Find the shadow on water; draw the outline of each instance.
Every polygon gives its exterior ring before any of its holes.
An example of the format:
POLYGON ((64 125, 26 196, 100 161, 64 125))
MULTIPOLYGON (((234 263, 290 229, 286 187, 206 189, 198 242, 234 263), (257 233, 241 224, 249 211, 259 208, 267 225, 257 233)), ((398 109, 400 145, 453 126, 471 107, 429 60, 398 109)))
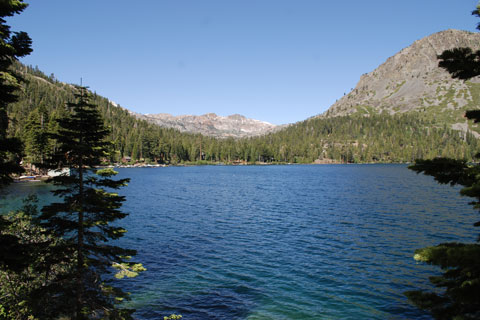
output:
POLYGON ((39 200, 38 204, 38 208, 42 208, 43 206, 52 202, 55 198, 51 193, 54 187, 53 185, 42 182, 17 182, 12 184, 5 188, 0 189, 0 214, 5 214, 9 212, 19 210, 23 205, 23 199, 32 194, 37 195, 39 200))
POLYGON ((211 319, 246 319, 251 312, 257 305, 257 301, 262 300, 262 295, 256 290, 250 287, 242 285, 236 286, 229 286, 225 285, 210 288, 206 288, 190 292, 183 291, 181 296, 174 295, 166 295, 161 299, 162 295, 157 292, 136 294, 132 297, 135 302, 129 304, 128 306, 139 310, 134 314, 140 319, 163 319, 163 317, 172 314, 181 314, 184 319, 194 320, 211 319))

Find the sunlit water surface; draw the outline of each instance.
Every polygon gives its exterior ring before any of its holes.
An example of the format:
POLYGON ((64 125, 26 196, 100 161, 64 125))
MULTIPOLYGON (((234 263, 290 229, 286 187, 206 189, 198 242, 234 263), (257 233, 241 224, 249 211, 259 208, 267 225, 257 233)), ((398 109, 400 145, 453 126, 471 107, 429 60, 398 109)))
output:
POLYGON ((131 177, 131 183, 120 192, 128 198, 122 209, 131 214, 120 223, 129 230, 120 245, 139 250, 136 257, 148 270, 136 278, 122 281, 122 285, 133 294, 129 305, 137 309, 136 319, 160 319, 172 313, 182 314, 184 319, 429 319, 428 315, 409 304, 402 292, 418 288, 429 288, 427 277, 438 269, 414 262, 413 256, 414 249, 447 241, 475 241, 475 231, 472 225, 477 217, 467 200, 458 196, 458 189, 439 185, 430 177, 415 174, 402 165, 303 165, 299 166, 215 166, 119 169, 119 177, 131 177))

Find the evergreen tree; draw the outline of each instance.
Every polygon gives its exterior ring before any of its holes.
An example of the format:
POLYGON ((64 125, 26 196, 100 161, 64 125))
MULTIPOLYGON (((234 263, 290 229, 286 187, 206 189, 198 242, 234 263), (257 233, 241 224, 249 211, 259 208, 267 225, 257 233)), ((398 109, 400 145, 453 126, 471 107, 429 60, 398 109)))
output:
MULTIPOLYGON (((18 87, 20 77, 10 71, 10 67, 17 58, 27 55, 31 52, 31 40, 25 32, 12 32, 6 22, 5 17, 9 17, 22 12, 28 6, 20 0, 11 0, 7 1, 0 1, 0 188, 11 182, 11 174, 23 172, 19 162, 22 149, 20 140, 14 138, 8 137, 9 118, 7 112, 7 106, 17 100, 17 96, 13 93, 18 87)), ((19 243, 19 239, 14 235, 2 232, 8 227, 8 222, 0 215, 0 268, 18 269, 24 266, 26 261, 25 258, 26 253, 19 243)))
POLYGON ((125 197, 106 190, 117 189, 126 185, 129 179, 115 180, 111 178, 117 173, 111 169, 95 169, 106 155, 109 144, 105 139, 109 133, 105 126, 96 105, 89 103, 86 88, 78 87, 79 92, 76 96, 78 102, 67 104, 72 112, 70 117, 60 119, 58 132, 53 137, 57 142, 57 150, 45 163, 51 169, 69 168, 71 174, 61 174, 51 180, 57 187, 53 192, 64 201, 44 206, 41 213, 42 226, 51 232, 52 236, 63 240, 45 259, 46 265, 59 263, 74 264, 75 268, 70 277, 61 277, 49 287, 45 287, 45 294, 55 296, 59 308, 57 313, 77 319, 84 319, 92 317, 114 319, 128 319, 132 310, 124 310, 117 307, 118 302, 129 297, 123 291, 113 285, 114 278, 108 276, 116 268, 118 278, 135 276, 138 272, 144 270, 141 265, 128 262, 129 257, 135 254, 135 251, 109 245, 107 241, 121 238, 126 230, 112 223, 128 215, 119 210, 125 197))
MULTIPOLYGON (((480 249, 480 236, 475 243, 445 243, 416 250, 414 255, 415 260, 438 266, 443 270, 443 275, 430 277, 430 282, 442 291, 427 292, 418 290, 406 292, 407 297, 419 308, 430 311, 436 319, 480 319, 480 249)), ((438 158, 431 160, 419 160, 409 169, 432 176, 441 184, 462 185, 461 194, 476 199, 471 203, 475 209, 480 209, 480 164, 470 164, 463 160, 457 160, 446 158, 438 158)), ((465 80, 480 75, 480 51, 473 54, 471 48, 458 48, 441 53, 439 57, 440 61, 439 66, 444 68, 451 73, 452 77, 465 80)), ((466 111, 466 117, 480 123, 480 110, 466 111)), ((480 5, 472 14, 479 16, 480 5)), ((473 225, 480 226, 480 221, 473 225)), ((476 28, 480 29, 480 25, 476 28)))
POLYGON ((18 84, 20 80, 19 76, 11 72, 9 69, 15 59, 28 55, 31 51, 31 40, 25 32, 12 32, 6 22, 4 18, 20 13, 28 6, 20 0, 8 0, 0 2, 0 186, 5 184, 11 181, 10 174, 22 172, 22 170, 18 163, 20 152, 21 154, 21 144, 19 140, 7 137, 7 131, 9 123, 7 112, 7 105, 18 100, 14 92, 18 88, 18 84))
MULTIPOLYGON (((407 297, 419 308, 430 311, 436 319, 480 319, 480 243, 458 243, 444 243, 434 246, 415 250, 415 260, 438 266, 444 271, 442 275, 430 277, 431 284, 443 290, 431 292, 419 291, 412 291, 406 292, 407 297)), ((432 176, 441 184, 460 185, 464 187, 460 192, 461 194, 475 199, 472 203, 476 209, 480 209, 480 164, 470 165, 465 161, 446 158, 437 158, 432 160, 418 160, 410 169, 432 176)), ((474 226, 480 226, 480 222, 476 222, 474 226)))
POLYGON ((25 132, 24 136, 26 160, 30 163, 35 164, 42 164, 44 160, 47 156, 52 146, 49 137, 49 127, 48 129, 49 119, 45 106, 40 106, 31 112, 30 111, 25 128, 25 132))
POLYGON ((35 220, 38 215, 37 203, 38 199, 35 195, 31 195, 24 200, 24 206, 20 211, 7 214, 5 217, 10 222, 5 231, 6 234, 19 236, 22 246, 28 249, 30 257, 28 267, 16 271, 6 270, 0 270, 0 319, 47 319, 56 318, 56 314, 55 301, 52 296, 45 295, 43 288, 49 286, 63 275, 69 276, 72 267, 71 264, 59 263, 46 269, 44 265, 44 258, 48 253, 51 246, 58 246, 62 240, 46 235, 35 220))

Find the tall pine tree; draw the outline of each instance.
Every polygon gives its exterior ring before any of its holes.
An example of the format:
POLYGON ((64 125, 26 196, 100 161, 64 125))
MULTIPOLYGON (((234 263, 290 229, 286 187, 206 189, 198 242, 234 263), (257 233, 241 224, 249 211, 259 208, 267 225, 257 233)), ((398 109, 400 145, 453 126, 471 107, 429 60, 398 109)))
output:
POLYGON ((51 180, 57 187, 53 193, 64 201, 44 206, 40 218, 43 222, 42 226, 51 232, 54 237, 64 239, 61 243, 53 249, 46 259, 46 264, 73 263, 75 266, 70 277, 63 277, 49 288, 45 288, 46 294, 54 295, 59 303, 59 314, 76 319, 98 318, 117 319, 128 319, 131 311, 118 308, 118 302, 129 297, 123 291, 113 285, 112 271, 117 270, 116 278, 136 276, 138 272, 144 270, 141 264, 130 263, 128 258, 136 252, 108 244, 108 241, 117 239, 123 236, 126 230, 113 223, 128 215, 120 210, 124 197, 110 191, 126 185, 129 179, 115 180, 111 178, 117 173, 111 169, 95 169, 107 155, 108 145, 106 138, 109 132, 105 127, 96 105, 90 103, 86 88, 78 87, 77 102, 66 105, 72 111, 70 116, 59 120, 59 130, 53 137, 57 144, 56 152, 45 162, 50 169, 63 170, 69 168, 69 174, 63 173, 51 180))

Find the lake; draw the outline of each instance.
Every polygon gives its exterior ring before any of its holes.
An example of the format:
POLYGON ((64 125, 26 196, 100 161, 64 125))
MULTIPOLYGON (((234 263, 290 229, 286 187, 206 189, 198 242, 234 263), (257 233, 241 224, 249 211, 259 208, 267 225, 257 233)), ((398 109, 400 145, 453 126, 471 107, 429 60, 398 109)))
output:
POLYGON ((120 245, 139 250, 135 260, 141 261, 148 270, 136 278, 122 281, 122 285, 133 294, 129 305, 137 309, 136 319, 160 319, 172 313, 182 314, 184 319, 429 319, 428 315, 409 304, 402 292, 418 288, 429 288, 428 279, 438 269, 413 261, 414 249, 449 241, 475 241, 476 233, 472 224, 478 220, 478 214, 468 205, 469 199, 458 196, 458 188, 439 185, 430 177, 415 174, 403 165, 293 165, 289 166, 215 166, 118 169, 120 177, 131 177, 131 183, 120 192, 128 198, 123 208, 131 214, 120 223, 129 230, 120 245))

